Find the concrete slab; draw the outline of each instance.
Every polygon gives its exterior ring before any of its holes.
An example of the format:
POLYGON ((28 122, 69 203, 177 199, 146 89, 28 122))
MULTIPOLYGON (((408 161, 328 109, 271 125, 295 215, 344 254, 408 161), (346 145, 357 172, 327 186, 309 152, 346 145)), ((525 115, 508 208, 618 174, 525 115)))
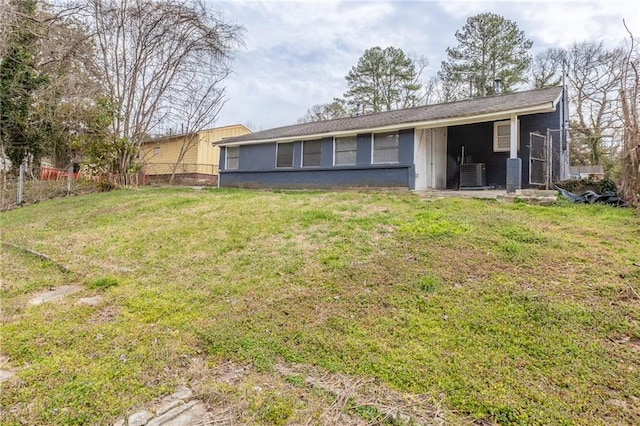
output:
POLYGON ((0 369, 0 382, 6 381, 7 380, 16 374, 14 373, 16 372, 9 370, 4 370, 0 369))
POLYGON ((55 289, 44 292, 37 295, 28 301, 32 305, 39 305, 46 302, 51 302, 56 301, 63 298, 68 295, 74 293, 81 291, 83 287, 79 285, 65 285, 67 286, 62 286, 55 289))
POLYGON ((160 416, 155 418, 148 422, 147 426, 193 426, 203 424, 203 420, 207 414, 206 406, 201 402, 194 400, 173 409, 160 416))
POLYGON ((191 399, 194 396, 192 390, 184 386, 179 386, 173 394, 169 395, 150 403, 129 417, 126 422, 122 417, 117 420, 114 426, 196 426, 210 423, 211 415, 207 410, 206 406, 202 401, 191 399))
POLYGON ((451 197, 466 198, 495 199, 496 199, 501 195, 506 195, 506 190, 486 189, 480 190, 435 190, 413 191, 413 193, 421 197, 429 199, 434 199, 451 197))
POLYGON ((142 410, 131 415, 128 420, 128 426, 142 426, 147 425, 148 421, 153 418, 153 413, 146 410, 142 410))

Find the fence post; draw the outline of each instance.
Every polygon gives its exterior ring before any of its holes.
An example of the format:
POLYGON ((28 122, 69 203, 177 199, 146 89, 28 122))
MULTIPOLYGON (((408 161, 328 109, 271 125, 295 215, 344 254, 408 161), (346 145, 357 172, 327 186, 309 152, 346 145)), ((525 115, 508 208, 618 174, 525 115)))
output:
POLYGON ((71 164, 69 167, 67 174, 68 174, 67 179, 67 195, 70 195, 71 193, 72 188, 73 172, 73 163, 71 163, 71 164))
POLYGON ((20 165, 19 170, 19 175, 17 189, 17 203, 18 205, 22 205, 23 201, 23 189, 25 170, 25 164, 23 161, 20 165))

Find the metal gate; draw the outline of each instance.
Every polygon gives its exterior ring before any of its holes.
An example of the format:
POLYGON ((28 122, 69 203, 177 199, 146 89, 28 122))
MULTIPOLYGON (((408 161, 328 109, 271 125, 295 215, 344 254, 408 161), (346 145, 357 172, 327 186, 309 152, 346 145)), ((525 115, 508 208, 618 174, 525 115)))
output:
POLYGON ((530 137, 529 180, 529 184, 540 185, 548 185, 549 181, 549 171, 550 157, 551 153, 549 149, 549 139, 545 136, 531 132, 530 137))

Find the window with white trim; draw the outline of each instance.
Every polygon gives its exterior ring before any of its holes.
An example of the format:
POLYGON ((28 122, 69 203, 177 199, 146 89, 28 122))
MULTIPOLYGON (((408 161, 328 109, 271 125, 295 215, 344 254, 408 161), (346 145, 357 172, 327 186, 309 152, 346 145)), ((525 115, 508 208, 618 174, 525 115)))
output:
MULTIPOLYGON (((511 123, 511 120, 506 121, 494 122, 494 129, 493 148, 494 152, 510 152, 511 123)), ((519 148, 519 133, 518 131, 517 140, 518 150, 519 148)), ((517 128, 519 128, 519 120, 517 120, 517 128)))
POLYGON ((390 132, 388 133, 378 133, 373 135, 372 154, 372 163, 376 164, 393 163, 399 163, 399 132, 390 132))
POLYGON ((349 136, 347 137, 338 137, 334 138, 334 165, 356 165, 357 147, 357 136, 349 136))
POLYGON ((321 147, 322 143, 321 140, 313 140, 309 141, 303 141, 302 148, 302 167, 317 167, 321 166, 321 147))
POLYGON ((293 149, 294 143, 277 143, 277 154, 276 167, 280 168, 293 167, 293 149))
POLYGON ((230 170, 239 168, 239 147, 237 146, 232 147, 231 145, 226 148, 226 169, 230 170))
POLYGON ((162 149, 158 146, 157 145, 154 149, 154 156, 160 155, 160 150, 162 149))

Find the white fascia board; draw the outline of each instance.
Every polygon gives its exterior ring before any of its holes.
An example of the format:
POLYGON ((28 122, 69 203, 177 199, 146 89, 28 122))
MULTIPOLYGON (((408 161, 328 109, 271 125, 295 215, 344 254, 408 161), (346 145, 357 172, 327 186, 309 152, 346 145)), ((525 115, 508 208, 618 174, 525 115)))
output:
POLYGON ((329 137, 333 137, 352 136, 357 134, 386 132, 405 129, 416 128, 431 128, 470 124, 491 121, 507 120, 514 115, 524 115, 549 112, 555 111, 557 103, 560 97, 554 101, 527 107, 464 117, 445 118, 441 119, 412 122, 405 122, 385 126, 336 131, 312 134, 267 139, 249 140, 237 142, 219 143, 218 146, 236 146, 280 142, 291 142, 295 141, 319 139, 329 137))

